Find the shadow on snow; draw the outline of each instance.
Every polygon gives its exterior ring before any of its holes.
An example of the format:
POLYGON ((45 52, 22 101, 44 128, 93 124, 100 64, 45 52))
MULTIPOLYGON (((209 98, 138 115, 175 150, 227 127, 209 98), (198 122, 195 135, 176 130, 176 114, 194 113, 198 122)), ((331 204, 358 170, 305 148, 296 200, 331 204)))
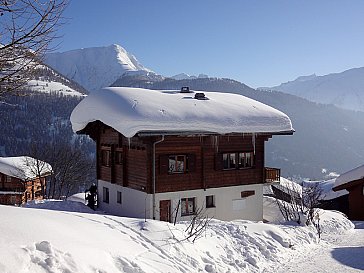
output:
POLYGON ((331 254, 334 259, 343 264, 356 269, 364 270, 364 258, 363 260, 364 254, 364 247, 340 247, 334 249, 331 254))

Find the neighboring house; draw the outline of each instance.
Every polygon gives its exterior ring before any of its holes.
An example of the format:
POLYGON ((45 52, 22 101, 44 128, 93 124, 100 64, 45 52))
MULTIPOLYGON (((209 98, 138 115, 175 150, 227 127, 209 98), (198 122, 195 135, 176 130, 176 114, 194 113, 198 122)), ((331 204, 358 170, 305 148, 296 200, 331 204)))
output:
POLYGON ((364 221, 364 165, 356 168, 341 175, 336 179, 335 184, 333 188, 334 191, 347 190, 349 193, 349 211, 348 216, 350 220, 359 220, 364 221))
POLYGON ((280 179, 279 183, 275 183, 270 185, 264 185, 263 190, 263 194, 266 196, 274 197, 275 198, 283 201, 290 202, 293 200, 300 200, 302 197, 302 186, 297 183, 282 177, 280 177, 280 179))
POLYGON ((26 156, 20 156, 18 157, 0 157, 0 204, 7 205, 19 205, 30 200, 39 199, 43 199, 42 190, 42 184, 46 189, 46 176, 50 175, 52 171, 51 167, 48 163, 26 156))
POLYGON ((334 192, 333 188, 335 184, 336 178, 333 179, 321 181, 307 181, 303 182, 306 184, 313 183, 317 183, 322 191, 319 202, 320 202, 320 208, 322 208, 328 210, 336 210, 348 215, 349 211, 349 204, 348 197, 349 192, 346 190, 342 190, 334 192))
POLYGON ((135 88, 110 87, 91 94, 79 103, 70 116, 74 132, 88 135, 97 143, 97 169, 99 204, 101 209, 116 215, 163 220, 167 221, 188 219, 201 209, 208 215, 217 219, 226 220, 240 219, 263 220, 263 183, 279 181, 280 169, 264 168, 264 143, 274 135, 288 135, 294 132, 290 119, 283 113, 273 108, 243 96, 235 94, 212 92, 194 92, 185 87, 178 91, 160 91, 135 88))

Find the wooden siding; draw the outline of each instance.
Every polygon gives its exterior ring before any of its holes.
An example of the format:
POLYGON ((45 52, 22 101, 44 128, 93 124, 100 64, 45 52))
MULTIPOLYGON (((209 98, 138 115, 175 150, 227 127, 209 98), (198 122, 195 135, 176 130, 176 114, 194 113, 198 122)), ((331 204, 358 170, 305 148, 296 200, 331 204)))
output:
POLYGON ((349 214, 348 216, 350 220, 364 221, 364 196, 363 191, 364 183, 364 179, 361 179, 361 183, 357 183, 357 184, 347 189, 349 192, 349 214))
POLYGON ((17 192, 24 191, 24 186, 21 179, 15 177, 4 175, 6 174, 0 173, 0 191, 12 191, 17 192), (10 181, 7 180, 10 178, 10 181))
MULTIPOLYGON (((268 135, 257 135, 254 142, 251 134, 240 135, 218 136, 165 136, 164 140, 156 145, 155 157, 156 193, 211 188, 240 185, 264 183, 264 143, 272 136, 268 135), (237 153, 240 152, 254 152, 254 166, 248 168, 224 170, 222 166, 222 154, 227 153, 237 153), (187 157, 190 169, 183 173, 168 173, 168 155, 183 155, 187 157)), ((161 136, 147 136, 126 138, 115 130, 97 121, 85 130, 97 143, 97 171, 99 179, 153 194, 153 143, 161 139, 161 136), (101 149, 111 149, 111 167, 102 166, 101 149), (123 160, 121 165, 115 163, 114 156, 116 149, 123 149, 123 160)))
POLYGON ((25 182, 18 178, 14 177, 8 176, 0 172, 0 191, 5 192, 12 192, 23 193, 21 194, 2 194, 0 197, 0 204, 7 205, 15 205, 13 204, 19 205, 25 202, 33 200, 39 200, 43 199, 41 192, 41 183, 47 183, 44 177, 40 179, 39 178, 29 181, 25 181, 25 182), (9 177, 10 181, 7 180, 7 177, 9 177))

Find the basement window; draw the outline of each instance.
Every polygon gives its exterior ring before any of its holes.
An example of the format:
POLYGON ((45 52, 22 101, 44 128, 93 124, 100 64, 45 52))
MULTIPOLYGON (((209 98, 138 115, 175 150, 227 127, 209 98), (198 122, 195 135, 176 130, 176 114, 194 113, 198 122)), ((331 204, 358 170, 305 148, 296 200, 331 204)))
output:
POLYGON ((211 196, 206 196, 206 208, 211 208, 215 207, 215 196, 213 195, 209 195, 211 196))
POLYGON ((195 210, 195 198, 182 198, 181 201, 181 216, 183 216, 194 215, 196 211, 195 210))
POLYGON ((118 204, 122 204, 122 192, 118 191, 117 192, 117 202, 118 204))
POLYGON ((103 202, 105 203, 109 203, 109 189, 107 187, 103 187, 103 202))

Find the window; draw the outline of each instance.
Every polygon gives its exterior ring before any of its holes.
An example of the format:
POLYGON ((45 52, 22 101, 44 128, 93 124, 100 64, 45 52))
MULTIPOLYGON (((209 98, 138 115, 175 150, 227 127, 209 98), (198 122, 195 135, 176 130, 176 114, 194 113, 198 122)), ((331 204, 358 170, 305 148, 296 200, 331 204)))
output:
POLYGON ((169 167, 168 172, 171 173, 182 173, 186 172, 187 168, 187 164, 186 155, 170 155, 168 159, 168 165, 169 167))
POLYGON ((211 208, 215 207, 215 199, 214 195, 209 195, 211 196, 206 196, 206 208, 211 208))
POLYGON ((122 204, 122 192, 118 191, 117 192, 117 202, 118 204, 122 204))
POLYGON ((11 176, 6 176, 6 182, 9 182, 10 184, 11 180, 11 176))
POLYGON ((108 203, 109 203, 109 189, 105 187, 103 187, 103 202, 108 203))
POLYGON ((236 154, 234 153, 224 153, 223 156, 223 165, 224 169, 235 169, 236 167, 236 154))
POLYGON ((106 167, 110 166, 110 150, 106 150, 104 149, 102 150, 101 151, 101 158, 102 162, 101 162, 103 166, 108 166, 106 167))
POLYGON ((252 167, 253 165, 253 153, 251 152, 242 152, 238 154, 239 159, 238 162, 238 167, 241 168, 245 168, 252 167))
POLYGON ((195 214, 195 198, 182 198, 181 201, 181 216, 186 216, 195 214))
POLYGON ((223 156, 223 169, 227 170, 228 169, 244 168, 248 168, 253 166, 253 153, 251 152, 239 152, 237 153, 224 153, 223 156))
POLYGON ((122 163, 122 151, 116 151, 115 154, 115 163, 119 165, 123 164, 122 163))

